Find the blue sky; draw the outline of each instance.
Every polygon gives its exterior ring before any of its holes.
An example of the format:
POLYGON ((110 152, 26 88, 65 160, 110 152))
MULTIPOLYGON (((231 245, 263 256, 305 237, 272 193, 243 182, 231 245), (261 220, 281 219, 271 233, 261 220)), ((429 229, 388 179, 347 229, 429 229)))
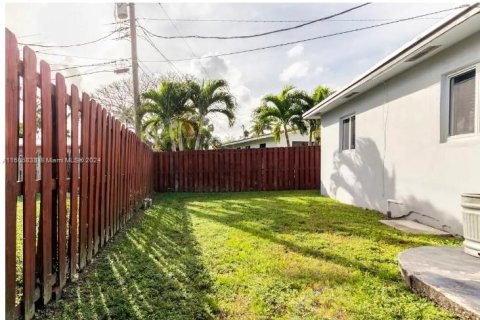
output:
MULTIPOLYGON (((454 11, 450 11, 421 19, 289 46, 230 56, 180 62, 174 62, 180 72, 190 73, 200 77, 219 77, 228 79, 239 103, 236 125, 232 128, 227 128, 226 121, 219 116, 212 119, 216 127, 215 134, 223 138, 241 135, 241 124, 250 127, 250 116, 263 94, 279 92, 286 83, 308 91, 321 84, 338 89, 408 41, 454 11)), ((6 4, 6 26, 16 34, 20 42, 58 45, 84 42, 99 38, 113 30, 114 16, 114 3, 59 4, 6 4)), ((374 3, 326 22, 320 22, 299 29, 251 39, 217 40, 187 39, 188 44, 197 57, 259 47, 308 38, 376 24, 385 21, 344 21, 363 19, 398 19, 455 7, 459 3, 424 4, 404 3, 400 4, 374 3)), ((192 4, 164 3, 163 7, 172 19, 312 20, 332 14, 354 6, 359 3, 287 3, 243 4, 224 3, 192 4)), ((45 52, 85 58, 39 55, 48 62, 72 65, 81 65, 101 62, 105 59, 130 58, 130 43, 126 40, 109 40, 93 44, 71 48, 55 48, 45 52)), ((299 23, 190 22, 173 21, 183 36, 193 34, 226 36, 252 34, 295 25, 299 23)), ((144 71, 155 73, 172 72, 172 66, 167 63, 146 61, 164 59, 145 40, 139 39, 139 55, 144 71)), ((170 59, 194 58, 190 49, 182 39, 168 40, 152 38, 157 47, 170 59)), ((101 73, 71 79, 85 91, 92 92, 97 87, 123 76, 110 73, 101 73)), ((164 21, 140 19, 140 23, 151 32, 164 35, 178 35, 170 20, 164 21)), ((137 18, 166 18, 165 13, 157 3, 136 3, 137 18)), ((88 69, 68 70, 66 74, 76 74, 84 70, 110 69, 112 67, 97 67, 88 69)))

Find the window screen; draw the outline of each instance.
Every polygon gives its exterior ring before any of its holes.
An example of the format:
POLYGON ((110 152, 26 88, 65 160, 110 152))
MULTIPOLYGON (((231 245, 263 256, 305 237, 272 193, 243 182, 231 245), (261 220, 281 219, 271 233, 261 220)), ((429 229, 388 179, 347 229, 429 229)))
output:
POLYGON ((461 134, 474 133, 475 129, 475 80, 476 74, 475 69, 454 77, 450 79, 450 127, 449 129, 450 135, 457 135, 461 134))
POLYGON ((350 131, 350 118, 347 118, 342 121, 342 150, 347 150, 349 149, 350 131))
POLYGON ((350 149, 355 149, 355 116, 352 116, 351 119, 351 132, 350 137, 351 135, 350 144, 350 149))

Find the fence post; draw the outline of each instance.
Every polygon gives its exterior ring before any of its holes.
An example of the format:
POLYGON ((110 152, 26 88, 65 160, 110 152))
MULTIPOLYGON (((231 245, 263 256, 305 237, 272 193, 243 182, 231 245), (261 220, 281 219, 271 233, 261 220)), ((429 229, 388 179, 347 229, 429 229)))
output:
POLYGON ((101 128, 102 126, 101 138, 102 142, 101 143, 102 147, 100 156, 101 176, 101 192, 100 199, 101 203, 100 214, 101 219, 100 226, 100 247, 103 247, 105 243, 106 232, 105 231, 107 225, 106 222, 106 174, 106 160, 107 148, 106 144, 107 124, 107 113, 105 109, 103 109, 101 115, 101 128))
MULTIPOLYGON (((52 292, 52 260, 51 243, 52 227, 51 223, 52 217, 52 163, 49 161, 43 161, 41 165, 41 196, 40 219, 38 243, 37 265, 39 270, 40 277, 42 304, 46 304, 50 301, 52 292)), ((41 92, 42 146, 41 152, 44 159, 52 159, 52 109, 51 74, 49 65, 42 60, 40 63, 40 80, 41 92)))
POLYGON ((82 98, 81 127, 81 156, 83 160, 81 164, 81 178, 80 201, 80 238, 79 254, 80 260, 79 267, 81 271, 86 266, 87 248, 87 238, 88 216, 88 201, 89 197, 88 195, 89 165, 85 160, 89 155, 90 111, 89 105, 91 100, 87 94, 83 94, 82 98))
POLYGON ((77 276, 77 267, 78 239, 77 241, 78 233, 78 201, 79 191, 78 193, 79 185, 79 165, 78 161, 79 155, 78 131, 79 121, 79 113, 80 103, 78 93, 78 89, 75 85, 71 86, 71 155, 72 162, 71 167, 70 204, 70 235, 69 248, 70 270, 70 280, 76 280, 77 276))
POLYGON ((45 61, 40 61, 40 72, 37 74, 37 60, 33 51, 25 45, 21 62, 17 42, 13 33, 6 29, 6 64, 5 85, 6 101, 5 108, 6 176, 5 187, 6 251, 5 258, 6 268, 5 299, 7 319, 14 319, 20 316, 30 320, 34 315, 36 302, 47 304, 51 299, 55 283, 55 297, 59 298, 67 280, 74 281, 78 269, 83 269, 103 244, 130 216, 132 205, 152 191, 154 179, 152 172, 155 168, 154 155, 147 145, 111 116, 107 117, 106 111, 85 93, 80 102, 78 88, 72 85, 70 97, 67 93, 64 77, 58 73, 52 84, 50 67, 45 61), (20 303, 16 306, 17 292, 17 263, 17 195, 23 195, 22 206, 23 287, 20 303), (22 133, 23 181, 18 181, 20 124, 24 124, 22 133), (41 180, 37 182, 37 133, 40 129, 41 135, 41 180), (37 193, 40 193, 40 211, 37 237, 37 193), (70 157, 67 158, 68 143, 67 132, 70 128, 71 132, 70 157), (89 162, 93 156, 102 158, 101 164, 89 162), (71 122, 67 122, 67 107, 71 106, 71 122), (67 192, 70 191, 70 208, 67 212, 67 192), (84 160, 79 167, 79 147, 84 160), (81 140, 79 144, 79 119, 81 119, 81 140), (20 94, 20 77, 23 77, 23 90, 20 94), (41 128, 37 128, 37 119, 40 114, 41 128), (67 168, 67 162, 71 158, 71 164, 67 168), (22 112, 23 120, 18 118, 22 112), (19 102, 23 96, 23 105, 19 102))
POLYGON ((5 299, 6 319, 15 319, 16 274, 16 231, 17 225, 16 221, 17 199, 17 184, 18 164, 15 160, 18 156, 19 118, 19 53, 17 45, 17 41, 13 33, 6 29, 5 38, 5 56, 6 60, 5 81, 5 117, 6 133, 5 137, 6 149, 6 164, 5 199, 6 203, 5 212, 5 229, 6 243, 5 258, 6 266, 5 275, 6 279, 5 288, 5 299))
POLYGON ((35 174, 36 166, 31 160, 35 158, 36 152, 36 90, 37 86, 36 67, 36 58, 34 53, 29 47, 24 47, 23 53, 24 65, 23 104, 23 148, 25 161, 24 166, 24 185, 23 208, 23 244, 24 248, 23 253, 24 264, 23 273, 23 309, 25 318, 30 319, 34 316, 35 308, 35 281, 36 225, 36 199, 35 174))
POLYGON ((62 290, 66 282, 66 252, 67 248, 66 243, 66 190, 67 186, 66 175, 66 92, 65 82, 63 76, 57 72, 56 77, 56 102, 54 106, 56 118, 56 156, 59 161, 57 164, 57 197, 58 213, 57 224, 58 230, 57 234, 58 238, 57 242, 58 244, 58 290, 62 290))

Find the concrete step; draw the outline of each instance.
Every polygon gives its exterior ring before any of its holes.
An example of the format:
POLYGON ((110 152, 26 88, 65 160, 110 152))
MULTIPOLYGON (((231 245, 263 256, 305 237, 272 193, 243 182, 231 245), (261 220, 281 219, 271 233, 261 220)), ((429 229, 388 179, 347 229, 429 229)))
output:
POLYGON ((463 252, 463 247, 435 247, 427 246, 406 250, 399 255, 398 262, 403 276, 408 286, 415 292, 434 301, 439 305, 463 319, 469 319, 480 320, 480 259, 469 255, 463 252))

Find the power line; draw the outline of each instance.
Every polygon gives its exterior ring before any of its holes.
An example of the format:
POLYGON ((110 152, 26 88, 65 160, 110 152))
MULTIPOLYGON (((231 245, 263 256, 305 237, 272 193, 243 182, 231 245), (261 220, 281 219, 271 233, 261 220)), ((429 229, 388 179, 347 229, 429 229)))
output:
POLYGON ((173 60, 168 59, 163 53, 155 44, 145 31, 145 28, 139 25, 140 28, 143 32, 145 36, 146 37, 140 37, 143 39, 147 41, 171 66, 173 71, 180 77, 181 77, 181 73, 172 61, 173 60))
POLYGON ((217 39, 221 40, 232 39, 241 39, 258 37, 273 34, 292 30, 304 27, 308 25, 312 24, 345 14, 371 4, 367 2, 362 4, 334 14, 324 17, 317 19, 291 27, 274 30, 266 32, 248 35, 232 36, 205 36, 199 35, 177 36, 163 36, 148 32, 153 36, 164 39, 190 38, 203 39, 217 39))
POLYGON ((138 60, 139 64, 139 68, 141 69, 143 73, 148 74, 151 78, 155 77, 155 73, 146 65, 139 59, 138 60))
MULTIPOLYGON (((166 10, 162 5, 160 2, 159 5, 163 11, 164 13, 170 21, 170 22, 175 29, 178 35, 182 37, 181 39, 182 39, 185 44, 189 49, 193 56, 194 57, 198 59, 199 59, 199 57, 195 52, 186 39, 185 39, 176 25, 173 21, 168 14, 166 10)), ((208 71, 205 68, 200 61, 200 66, 205 73, 209 78, 212 78, 208 71)))
MULTIPOLYGON (((60 71, 78 68, 90 67, 97 66, 101 66, 115 63, 124 61, 128 61, 128 59, 121 59, 119 60, 113 60, 106 62, 98 63, 94 64, 78 65, 66 65, 64 64, 62 65, 67 67, 65 67, 57 69, 53 69, 52 71, 60 71)), ((63 64, 57 64, 55 64, 59 66, 63 64)), ((51 65, 56 65, 54 64, 53 64, 51 65)))
MULTIPOLYGON (((106 58, 90 57, 80 56, 63 54, 46 52, 35 50, 36 53, 44 55, 57 56, 64 57, 68 57, 82 59, 91 60, 108 61, 112 59, 110 58, 106 58)), ((131 58, 117 58, 120 60, 128 60, 131 58)))
POLYGON ((81 43, 65 45, 47 45, 31 43, 18 43, 21 45, 28 46, 32 46, 44 48, 61 48, 74 47, 86 45, 98 42, 106 39, 114 34, 120 30, 116 30, 100 38, 90 41, 81 43))
MULTIPOLYGON (((364 27, 328 34, 305 39, 288 42, 281 43, 273 45, 249 49, 218 54, 210 55, 200 57, 200 59, 205 59, 209 58, 227 56, 245 53, 259 51, 274 48, 286 46, 320 39, 332 37, 345 34, 352 33, 364 30, 377 28, 383 26, 389 25, 402 22, 418 19, 418 18, 427 16, 443 12, 450 11, 465 7, 466 6, 459 6, 457 7, 424 14, 396 20, 394 21, 372 25, 364 27)), ((175 59, 170 61, 176 62, 189 61, 194 59, 187 59, 175 59)), ((164 62, 162 61, 144 61, 145 62, 164 62)))
MULTIPOLYGON (((465 7, 464 5, 453 8, 437 11, 415 16, 404 18, 360 28, 352 29, 340 32, 294 41, 281 43, 274 45, 243 50, 231 52, 217 54, 199 57, 198 59, 206 59, 216 57, 226 56, 269 49, 279 47, 305 42, 346 34, 364 30, 377 28, 383 26, 412 20, 416 20, 440 13, 456 10, 465 7)), ((45 55, 68 57, 91 60, 101 60, 106 61, 112 59, 103 58, 68 55, 34 51, 36 52, 45 55)), ((159 60, 141 60, 145 63, 162 63, 181 62, 195 60, 198 58, 185 58, 181 59, 159 60)))
POLYGON ((23 38, 38 36, 41 35, 37 33, 35 34, 29 34, 25 35, 17 36, 18 39, 23 38))
POLYGON ((101 73, 110 72, 114 72, 117 70, 113 69, 109 69, 111 70, 101 70, 89 72, 77 74, 75 75, 67 76, 64 78, 69 78, 82 76, 94 74, 101 73))
MULTIPOLYGON (((142 72, 149 75, 150 76, 154 75, 153 74, 152 72, 148 71, 148 72, 142 67, 143 65, 144 64, 139 61, 139 69, 143 71, 142 72)), ((144 67, 149 70, 146 66, 144 67)))
MULTIPOLYGON (((299 23, 308 22, 312 20, 261 20, 239 19, 198 19, 178 18, 174 18, 171 20, 178 22, 211 22, 246 23, 299 23)), ((323 22, 364 22, 387 21, 394 21, 400 18, 379 19, 381 18, 366 18, 364 19, 331 19, 321 21, 323 22)), ((142 20, 161 21, 170 21, 166 18, 151 18, 141 17, 136 19, 142 20)), ((427 20, 439 20, 445 17, 431 17, 429 18, 421 18, 427 20)))

